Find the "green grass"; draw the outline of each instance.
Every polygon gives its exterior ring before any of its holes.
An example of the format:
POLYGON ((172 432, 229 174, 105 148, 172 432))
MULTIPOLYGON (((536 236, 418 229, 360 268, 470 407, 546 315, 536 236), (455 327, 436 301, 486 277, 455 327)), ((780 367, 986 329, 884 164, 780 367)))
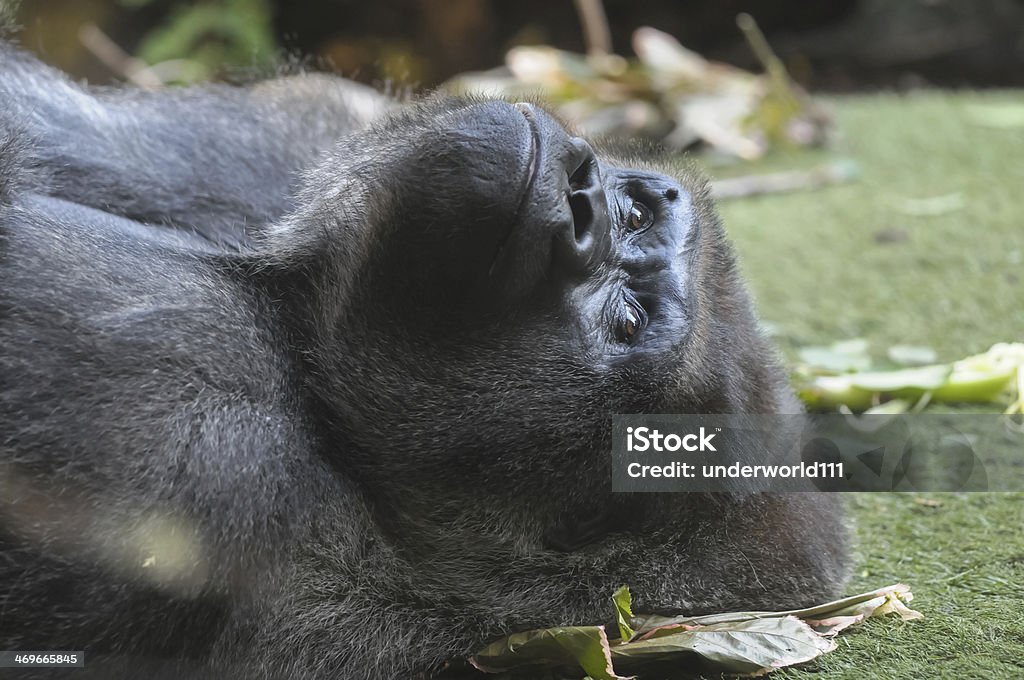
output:
MULTIPOLYGON (((1024 340, 1024 127, 989 128, 978 124, 973 107, 997 105, 1024 107, 1024 94, 926 94, 848 98, 834 101, 842 137, 836 153, 855 159, 862 173, 858 182, 818 190, 724 202, 722 212, 760 309, 789 359, 799 346, 855 337, 867 337, 878 352, 893 344, 929 345, 946 361, 984 350, 997 341, 1024 340), (955 193, 961 194, 965 207, 929 217, 908 216, 900 209, 907 201, 955 193), (898 240, 877 238, 881 231, 898 240)), ((907 623, 891 618, 874 621, 840 636, 838 650, 805 667, 776 674, 783 678, 1024 678, 1024 494, 931 494, 941 505, 929 508, 913 495, 858 494, 847 497, 856 523, 856 565, 850 593, 902 581, 913 586, 915 605, 927 618, 907 623)), ((819 154, 797 159, 769 160, 764 167, 821 162, 819 154)))

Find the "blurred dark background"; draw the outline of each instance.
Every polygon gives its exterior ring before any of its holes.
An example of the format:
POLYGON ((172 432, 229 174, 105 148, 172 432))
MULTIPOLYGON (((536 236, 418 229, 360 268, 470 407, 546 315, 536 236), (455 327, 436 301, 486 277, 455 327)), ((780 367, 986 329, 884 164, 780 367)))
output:
MULTIPOLYGON (((579 18, 572 0, 409 0, 368 2, 364 0, 27 0, 14 10, 22 43, 49 62, 77 76, 101 83, 119 79, 117 60, 132 54, 151 64, 164 62, 171 80, 189 81, 217 77, 299 56, 363 82, 430 87, 460 72, 497 67, 511 46, 543 43, 578 52, 585 48, 579 18)), ((811 89, 841 91, 924 86, 979 87, 1024 85, 1024 0, 830 0, 824 3, 801 0, 604 0, 614 52, 631 56, 630 35, 639 26, 649 25, 675 35, 686 46, 711 58, 753 69, 757 66, 734 22, 738 12, 751 12, 795 79, 811 89)))

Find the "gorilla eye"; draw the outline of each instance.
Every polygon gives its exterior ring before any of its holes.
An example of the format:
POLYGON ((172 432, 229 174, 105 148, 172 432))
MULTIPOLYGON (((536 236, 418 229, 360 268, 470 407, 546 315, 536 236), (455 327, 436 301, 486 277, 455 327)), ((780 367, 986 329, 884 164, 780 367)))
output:
POLYGON ((639 231, 650 227, 654 220, 653 212, 645 205, 634 200, 629 210, 628 223, 628 228, 632 231, 639 231))
POLYGON ((618 333, 620 341, 627 342, 631 342, 644 327, 647 321, 646 313, 640 305, 634 300, 627 298, 624 303, 624 313, 619 323, 618 333))

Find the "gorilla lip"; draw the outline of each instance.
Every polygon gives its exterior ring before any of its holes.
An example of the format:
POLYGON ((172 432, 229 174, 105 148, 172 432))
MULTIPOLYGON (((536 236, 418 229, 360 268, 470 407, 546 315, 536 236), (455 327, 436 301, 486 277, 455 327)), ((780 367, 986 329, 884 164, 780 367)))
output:
POLYGON ((523 212, 524 206, 529 199, 534 182, 539 170, 541 141, 540 134, 533 112, 533 107, 530 103, 520 102, 512 105, 525 117, 530 133, 530 146, 527 163, 527 173, 523 188, 522 195, 509 228, 498 244, 494 257, 488 270, 488 278, 493 280, 497 268, 523 212))
POLYGON ((540 156, 539 150, 541 145, 540 135, 533 112, 533 108, 531 104, 520 102, 513 105, 523 114, 526 119, 531 133, 531 141, 530 156, 528 164, 528 173, 525 184, 525 191, 528 195, 538 171, 540 156))

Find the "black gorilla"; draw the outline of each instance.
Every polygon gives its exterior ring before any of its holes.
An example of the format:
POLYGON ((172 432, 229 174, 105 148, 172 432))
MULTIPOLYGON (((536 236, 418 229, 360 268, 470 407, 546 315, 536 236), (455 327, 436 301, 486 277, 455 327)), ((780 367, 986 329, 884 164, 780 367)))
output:
POLYGON ((81 89, 16 50, 3 48, 0 88, 0 649, 84 649, 95 677, 166 677, 365 678, 428 677, 443 665, 506 633, 534 627, 602 622, 615 587, 630 584, 638 611, 698 611, 798 607, 835 595, 846 580, 845 534, 836 498, 813 495, 611 494, 609 468, 610 414, 646 412, 772 413, 799 410, 762 336, 703 184, 687 171, 670 177, 634 162, 599 157, 535 105, 437 97, 401 108, 337 78, 298 75, 244 88, 221 87, 148 93, 81 89))

